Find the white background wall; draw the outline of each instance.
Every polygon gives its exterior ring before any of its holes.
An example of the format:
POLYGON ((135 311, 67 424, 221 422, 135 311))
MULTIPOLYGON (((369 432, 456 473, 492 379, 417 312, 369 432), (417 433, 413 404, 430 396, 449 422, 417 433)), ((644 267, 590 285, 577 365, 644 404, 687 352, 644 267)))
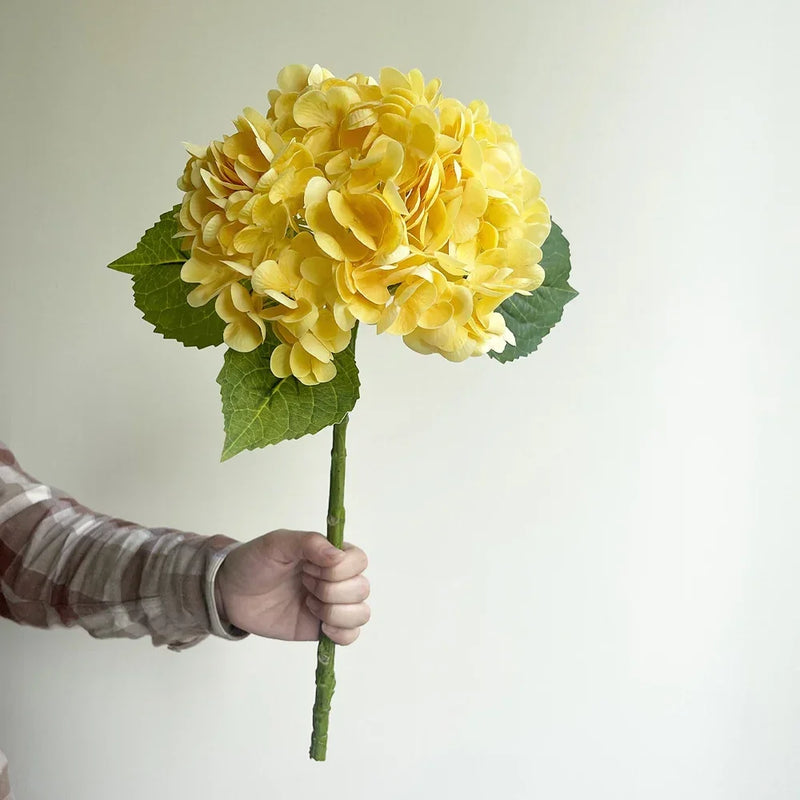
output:
POLYGON ((4 0, 0 30, 1 147, 0 432, 27 470, 99 510, 142 522, 246 539, 277 527, 320 529, 324 525, 329 432, 218 462, 223 433, 216 377, 223 352, 186 350, 155 335, 133 307, 128 277, 104 269, 181 197, 175 183, 186 160, 181 140, 203 143, 233 131, 232 120, 246 104, 262 108, 283 64, 316 61, 343 75, 393 65, 442 78, 446 95, 486 99, 495 118, 510 125, 572 245, 576 299, 534 357, 505 367, 487 359, 454 366, 364 329, 358 341, 363 396, 351 418, 347 533, 370 557, 372 619, 354 646, 339 649, 328 762, 308 760, 316 644, 255 639, 234 643, 213 639, 181 654, 153 648, 147 639, 95 641, 80 629, 43 631, 0 622, 0 746, 7 752, 19 800, 258 798, 483 798, 575 800, 786 800, 800 796, 800 607, 796 585, 800 556, 794 488, 798 448, 798 187, 795 34, 800 18, 792 2, 443 2, 159 2, 113 3, 4 0))

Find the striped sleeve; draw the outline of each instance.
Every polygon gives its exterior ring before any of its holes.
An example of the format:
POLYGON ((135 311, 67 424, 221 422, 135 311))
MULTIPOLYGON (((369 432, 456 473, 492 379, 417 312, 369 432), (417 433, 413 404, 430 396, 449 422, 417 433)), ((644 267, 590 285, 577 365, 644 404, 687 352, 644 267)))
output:
POLYGON ((242 639, 250 634, 221 620, 216 605, 213 580, 226 555, 241 543, 224 535, 205 536, 164 527, 151 528, 91 511, 66 493, 41 482, 23 471, 10 449, 0 441, 0 616, 22 624, 45 628, 57 626, 81 626, 94 638, 150 636, 154 646, 165 645, 174 652, 191 647, 212 634, 229 639, 242 639))
POLYGON ((10 784, 10 780, 8 772, 8 764, 5 756, 0 750, 0 800, 14 800, 10 784))

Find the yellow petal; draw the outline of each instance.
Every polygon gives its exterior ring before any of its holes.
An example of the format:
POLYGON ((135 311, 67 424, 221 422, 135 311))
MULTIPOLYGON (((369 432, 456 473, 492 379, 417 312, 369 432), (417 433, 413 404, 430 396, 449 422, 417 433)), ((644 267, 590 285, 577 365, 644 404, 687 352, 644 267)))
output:
POLYGON ((223 338, 225 342, 230 348, 239 352, 249 352, 259 346, 263 341, 263 337, 262 332, 257 324, 247 316, 243 315, 227 325, 223 333, 223 338))
POLYGON ((342 260, 348 257, 335 236, 318 230, 314 234, 316 240, 321 248, 330 256, 338 260, 342 260))
POLYGON ((464 186, 461 212, 472 217, 480 217, 486 210, 488 202, 488 196, 485 188, 479 179, 473 177, 467 180, 464 186))
POLYGON ((400 309, 399 305, 395 303, 390 303, 381 313, 376 326, 377 333, 380 334, 386 331, 392 326, 399 315, 400 309))
POLYGON ((272 352, 270 359, 270 370, 277 378, 285 378, 292 374, 289 361, 290 353, 291 349, 289 345, 285 344, 279 344, 272 352))
POLYGON ((374 219, 370 212, 374 210, 369 204, 362 204, 360 209, 353 208, 352 203, 356 201, 354 196, 349 203, 340 192, 330 191, 328 197, 331 211, 337 222, 346 230, 352 230, 353 234, 364 244, 373 250, 377 249, 377 243, 367 228, 371 222, 374 227, 374 219))
POLYGON ((459 285, 453 285, 452 290, 451 302, 454 312, 454 322, 459 326, 464 325, 471 316, 473 309, 473 294, 467 287, 459 285))
POLYGON ((311 257, 303 260, 300 270, 303 278, 316 285, 322 285, 330 281, 332 277, 333 263, 330 259, 322 257, 311 257))
POLYGON ((187 142, 183 142, 181 143, 189 154, 199 159, 206 159, 207 155, 208 147, 187 142))
POLYGON ((224 215, 218 212, 216 213, 211 212, 204 220, 202 224, 202 242, 205 247, 212 247, 216 241, 217 234, 225 221, 224 215))
POLYGON ((274 290, 268 290, 262 294, 275 300, 284 307, 291 309, 297 309, 298 305, 297 301, 281 292, 274 290))
POLYGON ((325 363, 316 361, 312 366, 312 372, 319 383, 327 382, 333 379, 337 372, 336 364, 332 361, 325 363))
POLYGON ((247 289, 240 283, 236 282, 231 285, 229 290, 233 305, 239 312, 246 312, 252 310, 253 306, 251 296, 247 289))
POLYGON ((298 64, 286 65, 278 74, 277 81, 279 88, 284 92, 298 92, 308 85, 308 78, 310 70, 306 65, 298 64))
POLYGON ((480 144, 476 141, 474 137, 470 136, 464 140, 461 150, 461 164, 474 175, 480 174, 483 166, 483 156, 480 144))
POLYGON ((408 141, 411 134, 411 125, 407 119, 403 115, 390 113, 384 114, 380 117, 380 125, 385 134, 401 143, 408 141))
POLYGON ((202 168, 200 171, 204 182, 210 191, 217 197, 226 197, 229 193, 222 182, 208 171, 208 169, 202 168))
POLYGON ((272 260, 268 260, 259 264, 253 272, 251 279, 251 284, 254 290, 262 294, 266 294, 270 289, 277 288, 281 288, 282 281, 277 261, 272 260))
POLYGON ((315 64, 311 69, 309 73, 308 80, 308 84, 319 84, 328 79, 332 78, 333 74, 328 70, 322 67, 318 64, 315 64))
POLYGON ((187 300, 188 304, 193 307, 200 307, 209 301, 220 290, 209 284, 200 284, 187 294, 187 300))
POLYGON ((386 94, 397 88, 410 88, 410 84, 408 78, 403 73, 396 69, 391 67, 385 67, 381 69, 379 76, 379 84, 382 91, 386 94))
POLYGON ((322 362, 326 362, 331 360, 332 356, 331 354, 314 334, 313 332, 309 331, 298 341, 305 351, 316 359, 322 362))
POLYGON ((453 242, 458 243, 466 242, 474 238, 477 234, 479 229, 480 223, 479 219, 460 214, 456 219, 453 227, 452 238, 453 242))
POLYGON ((437 252, 435 255, 438 263, 445 272, 455 277, 463 277, 467 270, 466 265, 455 258, 441 252, 437 252))
POLYGON ((308 372, 302 375, 296 376, 299 382, 305 385, 317 385, 319 382, 312 370, 308 372))
POLYGON ((231 296, 231 287, 227 285, 218 295, 215 302, 215 312, 223 321, 230 322, 238 318, 239 314, 233 303, 231 296))
POLYGON ((304 197, 304 204, 306 208, 317 204, 326 202, 327 194, 331 187, 330 182, 322 176, 318 176, 311 179, 306 186, 304 197))
POLYGON ((399 192, 397 187, 393 181, 389 180, 385 184, 383 192, 383 196, 391 209, 398 215, 406 216, 408 213, 405 203, 399 192))
POLYGON ((233 245, 236 250, 243 253, 253 252, 258 245, 263 233, 257 226, 246 226, 237 232, 233 238, 233 245))
POLYGON ((291 368, 291 373, 296 377, 300 379, 308 375, 311 371, 311 357, 303 347, 296 343, 292 347, 289 359, 289 363, 291 368))
POLYGON ((374 125, 378 121, 378 117, 374 107, 371 105, 365 105, 363 106, 354 108, 349 112, 345 121, 345 128, 350 130, 374 125))
POLYGON ((443 357, 452 362, 461 362, 475 354, 475 345, 469 338, 465 338, 464 341, 452 349, 447 348, 438 350, 443 357))
POLYGON ((409 147, 420 159, 427 159, 435 152, 436 146, 436 131, 427 125, 415 125, 409 143, 409 147))
POLYGON ((412 111, 409 116, 409 120, 413 123, 426 125, 438 133, 439 129, 439 120, 432 108, 422 105, 417 105, 412 111))
POLYGON ((288 225, 288 219, 285 207, 271 202, 268 194, 261 194, 256 196, 251 210, 252 222, 263 229, 268 229, 283 233, 288 225))
POLYGON ((384 276, 374 270, 358 269, 353 271, 353 281, 358 291, 366 298, 374 304, 382 306, 388 301, 391 296, 385 282, 384 276))
POLYGON ((447 359, 453 361, 461 361, 471 356, 475 348, 475 343, 469 339, 466 329, 452 322, 440 328, 425 331, 426 340, 440 352, 447 359))
POLYGON ((424 331, 417 329, 403 337, 403 341, 408 347, 416 352, 424 355, 433 354, 438 351, 424 340, 424 331))
POLYGON ((354 327, 355 321, 355 317, 344 302, 338 301, 333 305, 333 313, 335 321, 338 327, 345 331, 349 331, 354 327))
POLYGON ((382 181, 390 180, 398 174, 403 166, 404 152, 402 145, 394 140, 389 140, 386 145, 384 154, 382 160, 376 167, 376 172, 382 181))
POLYGON ((348 310, 356 319, 365 324, 373 325, 377 324, 382 314, 382 308, 374 305, 356 295, 349 301, 348 310))
POLYGON ((338 175, 346 171, 350 168, 352 157, 350 151, 346 150, 342 150, 325 162, 325 173, 332 176, 338 175))
POLYGON ((326 94, 328 105, 334 113, 334 119, 337 120, 343 119, 352 106, 359 103, 361 98, 357 89, 351 85, 345 84, 332 86, 326 94))
POLYGON ((318 90, 312 90, 301 95, 294 105, 293 114, 294 118, 298 124, 306 128, 331 125, 336 121, 324 93, 318 90))
POLYGON ((433 305, 429 309, 419 316, 418 323, 420 327, 431 329, 440 327, 448 322, 453 316, 453 306, 449 303, 442 302, 433 305))
POLYGON ((190 258, 185 261, 182 266, 180 272, 181 279, 186 282, 199 282, 204 279, 210 274, 211 270, 210 264, 194 254, 190 258))
POLYGON ((492 249, 497 247, 499 242, 499 235, 497 229, 489 223, 484 221, 482 222, 478 233, 478 237, 480 248, 484 250, 492 249))
POLYGON ((502 230, 515 223, 519 218, 519 212, 512 202, 492 199, 489 203, 486 214, 486 220, 499 229, 502 230))
POLYGON ((407 307, 401 307, 397 316, 392 324, 387 330, 390 334, 403 336, 417 328, 417 315, 414 310, 407 307))

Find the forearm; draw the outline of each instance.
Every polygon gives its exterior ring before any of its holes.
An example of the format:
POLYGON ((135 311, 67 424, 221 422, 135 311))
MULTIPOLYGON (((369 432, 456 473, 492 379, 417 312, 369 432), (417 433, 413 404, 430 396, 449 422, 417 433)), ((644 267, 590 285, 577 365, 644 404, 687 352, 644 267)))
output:
POLYGON ((168 645, 173 651, 194 645, 211 633, 237 639, 244 634, 229 627, 221 627, 215 616, 215 599, 210 580, 222 557, 238 542, 226 536, 206 537, 169 528, 148 528, 91 511, 61 491, 40 482, 23 472, 9 451, 0 449, 0 614, 23 624, 45 627, 79 625, 96 638, 151 636, 154 645, 168 645))

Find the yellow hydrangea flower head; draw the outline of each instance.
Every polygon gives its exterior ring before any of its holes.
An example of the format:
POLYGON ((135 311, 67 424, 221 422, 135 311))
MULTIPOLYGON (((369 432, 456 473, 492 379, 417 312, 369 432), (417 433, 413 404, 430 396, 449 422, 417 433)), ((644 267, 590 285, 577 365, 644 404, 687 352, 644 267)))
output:
POLYGON ((482 100, 467 104, 441 96, 439 79, 426 82, 421 72, 384 68, 377 79, 357 73, 343 80, 320 66, 290 65, 281 70, 264 114, 248 106, 234 122, 236 132, 204 147, 184 142, 189 158, 177 185, 184 193, 178 218, 183 249, 191 254, 180 272, 183 280, 197 285, 187 297, 195 307, 215 299, 215 311, 226 323, 224 339, 228 346, 244 353, 262 345, 269 325, 280 342, 271 355, 270 368, 277 377, 294 376, 306 385, 329 381, 337 374, 333 356, 348 346, 356 320, 376 326, 378 332, 399 335, 409 347, 420 353, 437 353, 454 362, 502 349, 515 340, 497 309, 511 294, 533 292, 544 279, 541 246, 550 232, 550 215, 537 177, 522 164, 519 148, 508 127, 494 121, 482 100))

